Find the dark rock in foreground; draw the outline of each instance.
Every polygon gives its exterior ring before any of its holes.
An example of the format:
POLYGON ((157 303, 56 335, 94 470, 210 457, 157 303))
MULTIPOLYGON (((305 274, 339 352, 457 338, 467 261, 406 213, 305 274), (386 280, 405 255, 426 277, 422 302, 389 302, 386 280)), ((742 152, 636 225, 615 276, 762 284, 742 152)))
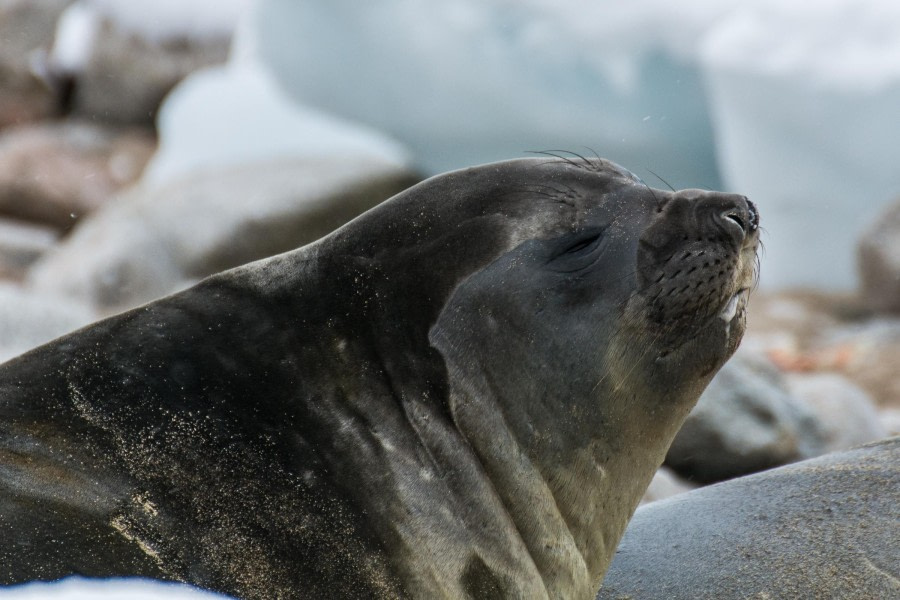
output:
POLYGON ((597 599, 676 600, 680 599, 815 598, 867 599, 900 597, 900 526, 900 438, 896 438, 697 490, 638 510, 626 531, 597 599))

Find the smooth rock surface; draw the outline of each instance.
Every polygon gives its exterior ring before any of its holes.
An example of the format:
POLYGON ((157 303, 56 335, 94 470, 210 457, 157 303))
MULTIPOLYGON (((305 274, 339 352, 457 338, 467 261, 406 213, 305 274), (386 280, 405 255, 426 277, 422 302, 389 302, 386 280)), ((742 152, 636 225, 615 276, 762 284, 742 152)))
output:
POLYGON ((155 147, 153 136, 145 130, 137 128, 117 129, 85 121, 71 120, 14 128, 0 134, 0 213, 14 218, 46 224, 60 230, 69 230, 78 219, 100 207, 116 192, 139 178, 155 147))
POLYGON ((740 600, 764 598, 868 600, 900 597, 900 564, 897 559, 900 537, 900 438, 893 439, 704 488, 638 509, 626 531, 597 598, 601 600, 740 600))
POLYGON ((73 297, 108 314, 158 298, 209 274, 303 245, 324 235, 369 208, 416 182, 410 172, 390 161, 347 156, 340 159, 289 160, 202 172, 162 186, 139 186, 128 191, 114 203, 83 222, 68 239, 36 265, 26 278, 35 289, 73 297))
POLYGON ((819 454, 823 441, 823 433, 814 412, 792 397, 785 381, 776 369, 761 359, 739 352, 714 378, 677 435, 667 455, 666 464, 684 477, 703 482, 716 481, 747 474, 819 454))

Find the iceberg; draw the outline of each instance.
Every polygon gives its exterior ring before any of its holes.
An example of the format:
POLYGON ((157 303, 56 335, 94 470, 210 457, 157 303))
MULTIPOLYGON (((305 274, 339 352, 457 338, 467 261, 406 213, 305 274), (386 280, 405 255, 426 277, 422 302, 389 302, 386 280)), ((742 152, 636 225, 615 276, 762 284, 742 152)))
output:
POLYGON ((761 283, 764 288, 810 288, 847 291, 856 287, 855 245, 857 238, 884 206, 900 194, 900 169, 896 168, 900 150, 900 5, 883 1, 823 0, 812 7, 801 2, 758 2, 735 11, 711 30, 701 45, 700 58, 709 91, 719 164, 727 187, 747 195, 760 205, 766 231, 761 283))

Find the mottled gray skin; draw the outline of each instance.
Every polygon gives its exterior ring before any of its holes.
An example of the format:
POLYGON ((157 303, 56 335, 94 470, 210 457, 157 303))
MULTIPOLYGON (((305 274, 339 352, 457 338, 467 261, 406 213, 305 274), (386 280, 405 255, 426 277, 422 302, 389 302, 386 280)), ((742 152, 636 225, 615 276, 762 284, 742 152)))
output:
POLYGON ((866 600, 900 598, 900 438, 896 438, 711 486, 643 507, 635 514, 616 553, 598 598, 602 600, 732 600, 789 598, 793 600, 866 600))
POLYGON ((438 176, 409 189, 312 245, 209 278, 193 288, 66 336, 0 367, 0 581, 8 583, 70 575, 144 575, 187 582, 246 598, 445 597, 593 598, 625 526, 681 422, 713 374, 734 351, 744 330, 746 291, 753 283, 758 232, 755 208, 741 196, 691 190, 675 193, 652 190, 609 161, 542 158, 492 164, 438 176))

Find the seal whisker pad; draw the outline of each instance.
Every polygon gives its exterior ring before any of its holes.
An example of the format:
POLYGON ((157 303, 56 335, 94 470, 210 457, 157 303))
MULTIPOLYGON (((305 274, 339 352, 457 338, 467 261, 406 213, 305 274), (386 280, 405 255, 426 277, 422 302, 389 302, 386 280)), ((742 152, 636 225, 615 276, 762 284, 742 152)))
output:
POLYGON ((489 164, 435 176, 381 204, 311 245, 212 276, 193 287, 70 334, 0 366, 3 468, 0 472, 0 583, 78 576, 140 576, 182 581, 242 598, 477 597, 594 598, 626 523, 692 404, 741 341, 746 303, 758 269, 759 210, 743 196, 696 190, 668 191, 649 188, 628 171, 602 158, 552 150, 548 156, 489 164))

